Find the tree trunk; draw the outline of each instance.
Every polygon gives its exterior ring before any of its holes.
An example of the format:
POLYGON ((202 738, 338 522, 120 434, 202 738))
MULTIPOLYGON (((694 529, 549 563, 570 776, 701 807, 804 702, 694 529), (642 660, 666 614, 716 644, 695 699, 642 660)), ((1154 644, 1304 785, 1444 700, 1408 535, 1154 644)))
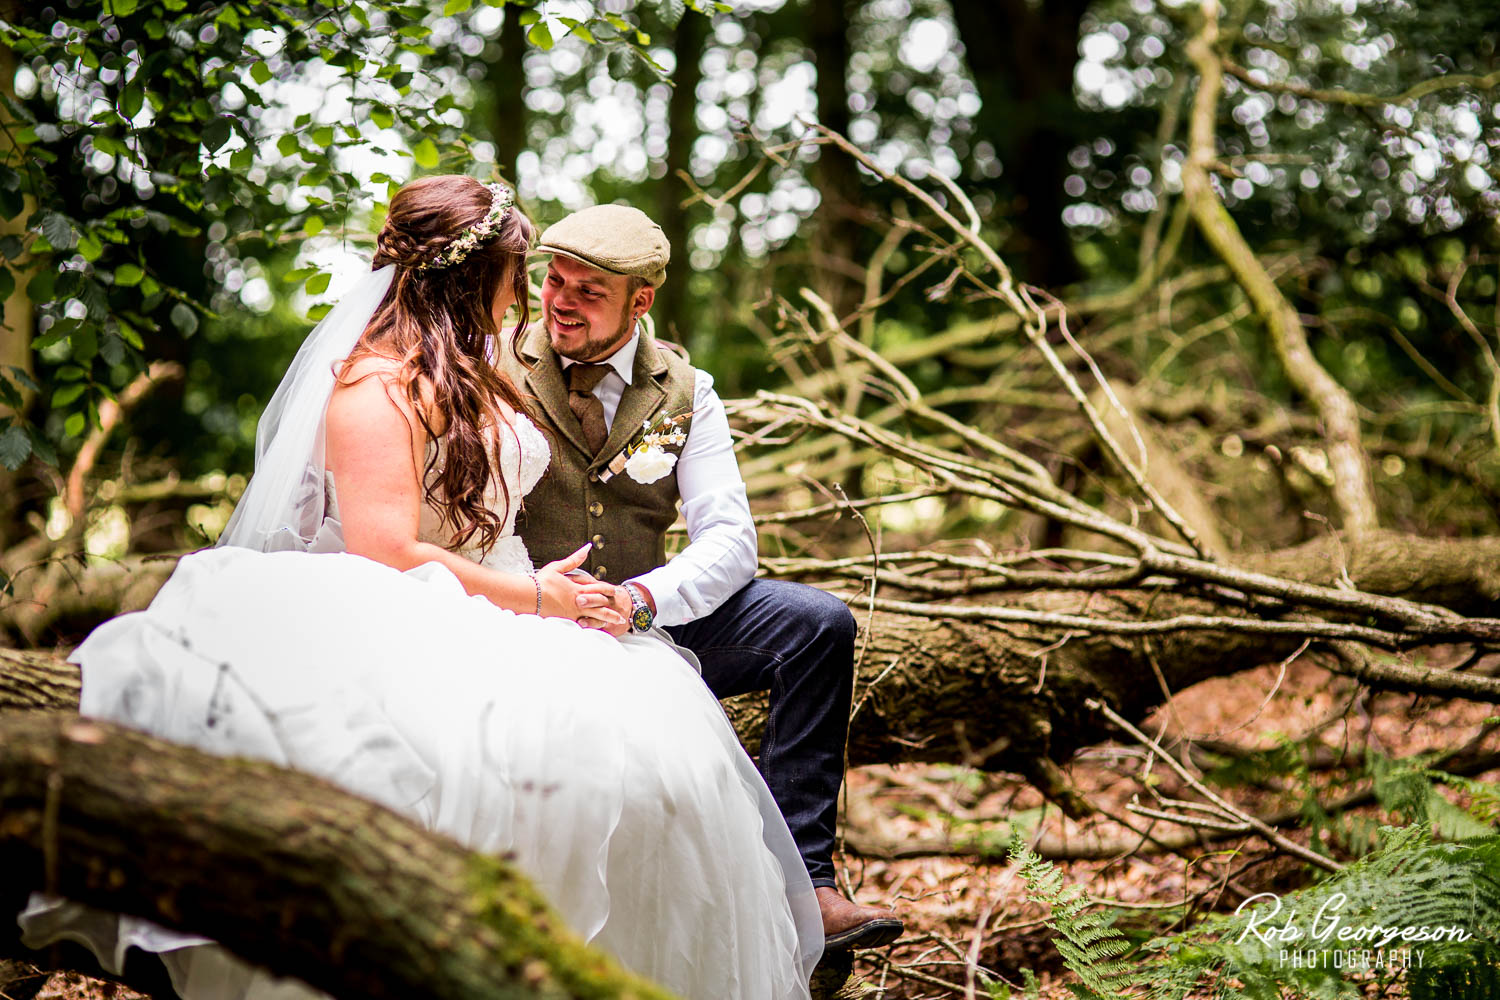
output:
MULTIPOLYGON (((863 268, 858 255, 859 240, 863 227, 859 219, 861 182, 855 163, 834 147, 824 146, 814 166, 813 181, 821 197, 812 240, 815 267, 812 284, 841 320, 856 309, 862 296, 863 268)), ((854 4, 848 0, 817 0, 809 6, 807 25, 808 41, 816 71, 817 116, 820 123, 844 136, 848 133, 850 121, 848 83, 849 55, 848 24, 854 4)))
POLYGON ((527 144, 526 123, 524 55, 526 51, 525 32, 518 19, 523 8, 510 4, 505 10, 499 41, 500 57, 488 66, 492 108, 490 129, 496 149, 496 164, 503 177, 514 183, 519 183, 517 158, 527 144))
POLYGON ((686 316, 687 288, 692 270, 689 261, 690 216, 683 203, 690 196, 690 189, 679 173, 689 172, 692 146, 699 133, 696 116, 698 103, 697 90, 702 79, 701 59, 709 34, 709 16, 688 12, 678 24, 673 42, 676 63, 668 109, 669 136, 665 162, 666 174, 657 186, 658 199, 657 218, 671 247, 671 266, 669 278, 658 291, 654 312, 658 333, 668 340, 684 345, 689 333, 686 316))
POLYGON ((341 997, 449 1000, 456 997, 663 998, 669 996, 575 939, 528 881, 503 860, 478 854, 317 778, 261 762, 215 757, 106 724, 51 713, 9 712, 0 715, 0 864, 7 874, 6 892, 46 889, 90 905, 149 918, 165 926, 211 935, 245 958, 341 997))
MULTIPOLYGON (((30 343, 33 336, 34 307, 25 290, 31 271, 17 268, 11 271, 15 279, 13 291, 0 304, 0 378, 11 382, 21 392, 24 410, 30 401, 31 393, 9 375, 12 367, 29 374, 33 371, 30 343)), ((8 47, 0 44, 0 94, 14 100, 15 55, 8 47)), ((34 198, 27 195, 21 213, 12 219, 0 219, 0 236, 25 236, 27 219, 35 208, 34 198)), ((0 515, 0 551, 6 549, 22 533, 18 513, 13 506, 0 515)), ((0 496, 13 496, 17 475, 0 465, 0 496)), ((14 148, 9 132, 0 130, 0 158, 8 159, 14 148)), ((0 4, 0 14, 9 19, 16 17, 19 11, 10 4, 0 4)), ((4 430, 12 410, 0 403, 0 431, 4 430)))
POLYGON ((1070 236, 1060 217, 1064 203, 1063 182, 1068 173, 1067 153, 1081 139, 1083 114, 1073 99, 1073 72, 1078 59, 1078 32, 1088 0, 1049 0, 1043 5, 1024 0, 953 0, 952 9, 969 68, 981 100, 976 138, 993 143, 1016 199, 1015 227, 1022 277, 1050 288, 1073 282, 1079 275, 1070 236))

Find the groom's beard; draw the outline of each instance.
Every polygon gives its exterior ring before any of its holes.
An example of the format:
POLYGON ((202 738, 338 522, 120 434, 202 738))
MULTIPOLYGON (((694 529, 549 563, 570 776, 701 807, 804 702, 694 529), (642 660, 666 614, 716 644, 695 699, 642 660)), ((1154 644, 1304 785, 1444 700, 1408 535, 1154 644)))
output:
POLYGON ((545 316, 545 326, 557 354, 576 362, 592 362, 604 359, 615 353, 633 335, 634 319, 631 307, 632 303, 627 302, 622 310, 616 326, 608 336, 595 336, 593 323, 576 314, 567 314, 568 320, 583 320, 583 327, 570 329, 562 332, 562 336, 572 340, 582 335, 582 340, 559 347, 560 336, 553 311, 549 309, 545 316))

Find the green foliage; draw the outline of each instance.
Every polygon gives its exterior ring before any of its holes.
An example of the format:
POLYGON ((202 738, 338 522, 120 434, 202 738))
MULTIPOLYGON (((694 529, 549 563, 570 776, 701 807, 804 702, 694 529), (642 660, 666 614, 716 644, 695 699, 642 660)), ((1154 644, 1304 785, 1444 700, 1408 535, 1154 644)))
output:
POLYGON ((1404 980, 1413 998, 1475 998, 1492 996, 1500 961, 1500 837, 1493 834, 1456 844, 1436 841, 1423 825, 1382 829, 1377 849, 1340 872, 1306 888, 1281 896, 1267 892, 1246 901, 1234 914, 1213 916, 1187 931, 1151 941, 1127 962, 1128 940, 1101 911, 1092 913, 1080 888, 1064 884, 1061 873, 1016 841, 1011 852, 1029 886, 1028 898, 1054 908, 1048 925, 1058 932, 1057 947, 1068 969, 1081 979, 1072 990, 1084 1000, 1137 996, 1176 1000, 1211 986, 1223 1000, 1279 1000, 1284 997, 1341 998, 1358 996, 1355 979, 1404 980))
POLYGON ((1028 883, 1028 897, 1051 907, 1051 917, 1045 924, 1057 934, 1054 942, 1070 971, 1078 975, 1081 982, 1069 986, 1080 1000, 1128 1000, 1129 995, 1121 989, 1133 984, 1135 977, 1131 966, 1118 958, 1129 950, 1129 944, 1105 911, 1096 910, 1079 887, 1065 883, 1062 872, 1033 852, 1017 837, 1011 845, 1012 863, 1020 863, 1019 875, 1028 883))
MULTIPOLYGON (((470 162, 471 136, 454 120, 455 98, 431 64, 431 5, 388 0, 190 3, 173 0, 139 3, 117 1, 98 7, 23 5, 13 21, 0 20, 0 38, 19 66, 14 81, 6 80, 0 121, 0 216, 17 221, 22 232, 0 239, 0 294, 22 285, 36 307, 40 413, 9 417, 0 427, 0 462, 13 467, 31 454, 51 455, 51 442, 84 434, 100 399, 123 386, 158 356, 188 361, 196 352, 181 345, 204 325, 244 308, 234 291, 248 279, 242 261, 270 258, 331 226, 339 237, 358 230, 374 199, 348 153, 378 151, 410 158, 422 170, 461 168, 470 162), (55 391, 56 373, 66 365, 84 373, 66 392, 55 391)), ((616 14, 591 13, 572 22, 575 35, 626 49, 639 45, 631 24, 616 14)), ((0 373, 0 402, 17 398, 21 385, 13 373, 0 373)), ((312 296, 327 288, 328 276, 312 274, 305 289, 312 296)), ((452 15, 473 5, 449 3, 452 15)))

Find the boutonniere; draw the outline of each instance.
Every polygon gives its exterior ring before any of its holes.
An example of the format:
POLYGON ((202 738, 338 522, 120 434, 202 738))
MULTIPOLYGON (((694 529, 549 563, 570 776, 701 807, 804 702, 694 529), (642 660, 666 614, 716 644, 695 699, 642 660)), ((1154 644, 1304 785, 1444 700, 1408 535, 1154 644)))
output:
POLYGON ((680 448, 686 441, 687 432, 684 426, 692 416, 692 411, 677 414, 659 416, 654 420, 643 420, 641 429, 610 462, 599 478, 602 483, 623 471, 637 482, 646 485, 656 482, 672 472, 679 456, 667 450, 670 446, 680 448))

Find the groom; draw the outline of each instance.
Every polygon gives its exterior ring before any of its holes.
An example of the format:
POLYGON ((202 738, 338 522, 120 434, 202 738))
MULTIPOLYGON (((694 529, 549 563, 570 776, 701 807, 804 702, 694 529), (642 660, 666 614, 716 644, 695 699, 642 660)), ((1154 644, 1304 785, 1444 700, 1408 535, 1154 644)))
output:
POLYGON ((587 540, 593 545, 583 569, 615 586, 616 607, 638 632, 660 625, 701 660, 704 679, 717 698, 769 690, 770 709, 758 764, 801 852, 820 903, 827 951, 876 946, 894 942, 904 926, 892 910, 857 905, 836 892, 832 854, 853 676, 854 619, 842 601, 811 586, 756 578, 757 538, 733 450, 727 418, 710 376, 654 342, 638 325, 665 277, 671 249, 660 227, 635 208, 604 204, 569 215, 542 233, 538 251, 551 255, 542 290, 543 320, 520 345, 524 364, 502 351, 508 374, 537 397, 555 443, 550 471, 527 497, 518 529, 537 565, 566 556, 587 540), (680 501, 690 543, 668 562, 664 535, 676 517, 680 501))

